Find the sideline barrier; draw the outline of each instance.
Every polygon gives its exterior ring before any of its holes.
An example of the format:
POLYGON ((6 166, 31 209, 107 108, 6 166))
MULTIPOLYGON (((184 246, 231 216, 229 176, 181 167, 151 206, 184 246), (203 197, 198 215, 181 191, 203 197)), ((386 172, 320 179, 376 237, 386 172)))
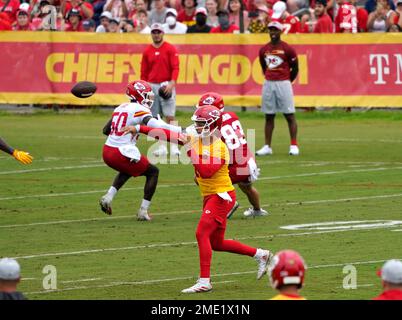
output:
MULTIPOLYGON (((150 35, 126 34, 110 34, 50 32, 0 32, 0 103, 23 104, 115 105, 125 100, 124 92, 127 82, 140 78, 140 64, 142 52, 151 41, 150 35), (74 83, 83 80, 94 81, 98 87, 97 94, 86 99, 76 98, 69 92, 74 83)), ((357 106, 364 107, 402 107, 402 35, 396 33, 370 34, 300 34, 282 36, 283 40, 295 47, 299 57, 300 73, 294 84, 295 102, 298 107, 314 106, 341 107, 357 106)), ((177 46, 180 56, 180 71, 177 88, 177 106, 194 105, 201 93, 208 91, 216 91, 223 94, 227 105, 252 107, 259 105, 263 77, 258 57, 258 51, 269 39, 268 34, 258 35, 253 34, 231 35, 202 34, 198 35, 165 35, 165 39, 177 46)))

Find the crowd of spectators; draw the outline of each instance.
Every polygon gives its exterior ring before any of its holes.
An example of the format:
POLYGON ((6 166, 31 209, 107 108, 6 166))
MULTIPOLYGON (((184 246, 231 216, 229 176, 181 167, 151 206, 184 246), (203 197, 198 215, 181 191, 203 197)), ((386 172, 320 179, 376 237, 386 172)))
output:
POLYGON ((104 32, 116 33, 129 32, 149 34, 152 23, 162 23, 166 34, 202 33, 266 33, 268 23, 274 20, 281 22, 284 26, 284 33, 347 33, 370 32, 400 32, 402 28, 402 0, 234 0, 0 0, 0 30, 46 30, 69 31, 104 32))

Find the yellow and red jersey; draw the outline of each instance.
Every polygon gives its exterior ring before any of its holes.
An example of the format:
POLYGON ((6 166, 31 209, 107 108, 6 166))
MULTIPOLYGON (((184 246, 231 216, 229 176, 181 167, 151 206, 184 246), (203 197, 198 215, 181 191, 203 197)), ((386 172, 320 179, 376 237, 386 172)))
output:
POLYGON ((279 294, 270 299, 271 300, 305 300, 307 299, 303 297, 298 295, 290 294, 279 294))

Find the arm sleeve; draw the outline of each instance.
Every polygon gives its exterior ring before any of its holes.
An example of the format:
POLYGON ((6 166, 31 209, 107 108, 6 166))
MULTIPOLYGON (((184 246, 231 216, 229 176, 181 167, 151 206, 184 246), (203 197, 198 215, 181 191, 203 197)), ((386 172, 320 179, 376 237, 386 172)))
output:
POLYGON ((149 73, 147 59, 147 52, 146 49, 143 53, 141 63, 141 77, 140 75, 141 80, 148 81, 148 77, 149 73))
POLYGON ((182 132, 182 128, 181 127, 168 124, 162 120, 159 120, 151 117, 147 123, 146 122, 147 126, 154 128, 160 128, 169 130, 173 132, 180 133, 182 132))
POLYGON ((265 74, 267 67, 263 51, 263 47, 261 50, 260 48, 259 54, 259 58, 261 67, 264 75, 265 75, 265 74))
POLYGON ((296 78, 298 74, 299 69, 298 66, 298 60, 296 52, 291 46, 290 48, 289 46, 287 55, 288 55, 290 71, 290 81, 293 82, 296 78))
POLYGON ((170 57, 170 63, 172 67, 172 71, 171 80, 174 80, 176 83, 178 78, 179 72, 179 58, 177 50, 173 47, 170 57))
POLYGON ((5 141, 0 138, 0 150, 1 150, 11 155, 13 154, 14 149, 8 145, 5 141))
POLYGON ((187 153, 190 158, 193 165, 194 165, 195 169, 203 179, 211 178, 225 163, 225 160, 220 158, 210 157, 207 159, 203 159, 202 155, 200 155, 196 154, 193 150, 189 150, 187 153))
POLYGON ((140 129, 139 132, 145 134, 158 140, 168 141, 174 143, 178 144, 183 145, 183 141, 179 141, 180 135, 178 132, 174 132, 167 129, 159 128, 154 128, 147 126, 140 125, 140 129))

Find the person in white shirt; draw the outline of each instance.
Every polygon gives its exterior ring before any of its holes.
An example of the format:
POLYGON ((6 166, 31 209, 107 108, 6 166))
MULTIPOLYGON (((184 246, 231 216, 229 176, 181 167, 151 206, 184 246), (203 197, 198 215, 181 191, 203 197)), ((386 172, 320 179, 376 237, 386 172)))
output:
POLYGON ((167 34, 185 34, 187 31, 187 27, 186 25, 182 23, 177 21, 177 12, 174 8, 169 8, 168 10, 167 8, 165 22, 163 25, 164 33, 167 34))

